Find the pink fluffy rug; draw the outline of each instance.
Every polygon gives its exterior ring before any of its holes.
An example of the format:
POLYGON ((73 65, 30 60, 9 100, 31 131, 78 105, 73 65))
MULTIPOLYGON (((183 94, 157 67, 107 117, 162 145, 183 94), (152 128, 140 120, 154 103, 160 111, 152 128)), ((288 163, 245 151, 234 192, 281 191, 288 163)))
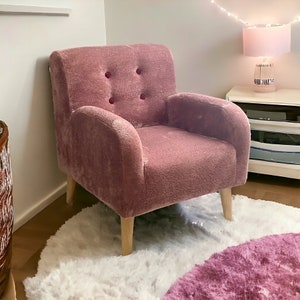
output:
POLYGON ((194 299, 233 300, 276 299, 300 300, 300 234, 290 234, 271 235, 236 246, 228 248, 221 252, 213 255, 201 265, 196 265, 192 270, 176 281, 163 298, 163 300, 194 299))

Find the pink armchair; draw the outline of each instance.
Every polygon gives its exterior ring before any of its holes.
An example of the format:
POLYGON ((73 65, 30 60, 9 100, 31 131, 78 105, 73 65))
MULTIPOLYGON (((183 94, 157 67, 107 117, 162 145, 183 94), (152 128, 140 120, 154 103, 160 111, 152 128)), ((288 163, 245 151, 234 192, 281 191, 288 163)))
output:
POLYGON ((56 132, 58 160, 61 170, 67 174, 67 202, 72 204, 76 182, 115 211, 121 218, 122 255, 126 255, 132 253, 134 217, 187 199, 216 191, 220 191, 224 215, 228 220, 232 219, 231 206, 231 187, 244 184, 247 177, 250 137, 249 121, 239 107, 225 100, 192 93, 176 93, 174 67, 170 51, 163 45, 145 44, 118 46, 84 47, 56 51, 51 54, 49 62, 52 86, 56 132))

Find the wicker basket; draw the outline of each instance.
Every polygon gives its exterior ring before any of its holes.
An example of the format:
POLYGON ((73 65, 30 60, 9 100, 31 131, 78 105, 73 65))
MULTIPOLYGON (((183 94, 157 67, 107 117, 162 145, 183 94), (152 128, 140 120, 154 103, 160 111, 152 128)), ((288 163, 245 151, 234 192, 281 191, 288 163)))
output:
POLYGON ((2 296, 7 286, 9 280, 10 272, 10 268, 12 249, 12 243, 13 217, 12 187, 12 180, 10 159, 8 145, 8 128, 4 122, 0 121, 0 297, 2 296))

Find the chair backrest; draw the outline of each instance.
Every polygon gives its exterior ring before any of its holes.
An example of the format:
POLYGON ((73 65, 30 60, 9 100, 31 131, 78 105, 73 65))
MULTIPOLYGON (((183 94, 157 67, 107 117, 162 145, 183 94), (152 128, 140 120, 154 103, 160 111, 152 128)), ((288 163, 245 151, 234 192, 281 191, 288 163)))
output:
POLYGON ((176 91, 173 60, 170 52, 165 46, 153 44, 137 44, 130 45, 82 47, 56 51, 51 54, 49 62, 51 77, 54 106, 56 118, 62 121, 67 119, 71 112, 82 106, 96 106, 110 111, 123 117, 137 127, 163 123, 167 122, 166 107, 165 99, 176 91))

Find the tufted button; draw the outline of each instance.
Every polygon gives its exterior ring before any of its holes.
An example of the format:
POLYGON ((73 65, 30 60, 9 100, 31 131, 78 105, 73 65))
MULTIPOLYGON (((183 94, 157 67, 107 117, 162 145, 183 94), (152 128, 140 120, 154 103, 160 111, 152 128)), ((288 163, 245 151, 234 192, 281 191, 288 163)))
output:
POLYGON ((109 102, 110 104, 114 104, 114 98, 112 96, 110 99, 109 97, 109 102))
POLYGON ((137 67, 136 72, 139 76, 142 72, 143 71, 139 68, 138 69, 137 67))
POLYGON ((141 93, 143 94, 140 94, 140 99, 144 100, 146 98, 145 94, 141 93))
POLYGON ((106 73, 105 71, 105 76, 106 78, 110 78, 111 76, 111 74, 108 70, 106 73))

